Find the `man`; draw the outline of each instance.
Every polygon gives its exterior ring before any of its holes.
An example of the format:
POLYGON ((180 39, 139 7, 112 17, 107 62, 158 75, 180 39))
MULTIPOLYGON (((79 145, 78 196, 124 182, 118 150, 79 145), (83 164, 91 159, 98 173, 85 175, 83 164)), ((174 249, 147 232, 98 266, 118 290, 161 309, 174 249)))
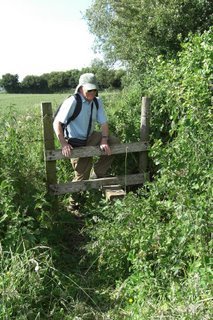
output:
MULTIPOLYGON (((80 76, 78 85, 75 92, 79 94, 82 101, 82 108, 78 116, 68 124, 66 129, 67 137, 64 136, 62 124, 66 124, 68 119, 73 114, 77 102, 74 96, 72 96, 66 99, 61 106, 54 120, 54 130, 62 146, 62 154, 67 157, 71 155, 73 147, 76 147, 76 140, 87 146, 95 146, 99 145, 101 149, 105 154, 99 158, 99 159, 94 165, 93 177, 101 178, 105 176, 113 160, 111 153, 110 145, 119 143, 119 140, 113 136, 109 136, 109 129, 105 112, 103 106, 102 100, 98 97, 96 97, 98 88, 96 78, 93 73, 85 73, 80 76), (101 126, 101 132, 94 131, 94 127, 96 122, 101 126), (98 108, 96 108, 94 101, 96 98, 98 102, 98 108)), ((93 160, 90 156, 86 158, 71 159, 72 165, 75 171, 75 176, 74 181, 86 180, 90 178, 93 160)))

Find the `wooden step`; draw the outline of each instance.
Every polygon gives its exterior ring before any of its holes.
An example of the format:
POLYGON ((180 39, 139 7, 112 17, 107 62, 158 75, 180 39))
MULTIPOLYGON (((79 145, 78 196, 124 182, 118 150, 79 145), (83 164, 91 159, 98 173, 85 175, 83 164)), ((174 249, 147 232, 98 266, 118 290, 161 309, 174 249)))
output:
POLYGON ((124 198, 124 197, 126 194, 126 193, 123 189, 121 185, 111 185, 107 186, 103 186, 103 190, 105 193, 106 200, 111 201, 124 198))

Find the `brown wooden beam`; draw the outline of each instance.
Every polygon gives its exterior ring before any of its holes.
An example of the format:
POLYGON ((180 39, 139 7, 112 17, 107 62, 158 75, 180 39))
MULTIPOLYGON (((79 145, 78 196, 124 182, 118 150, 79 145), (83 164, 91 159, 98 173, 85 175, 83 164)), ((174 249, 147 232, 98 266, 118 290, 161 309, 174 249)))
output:
MULTIPOLYGON (((111 147, 112 154, 118 154, 136 152, 146 151, 148 148, 148 143, 145 141, 141 142, 138 142, 128 143, 113 145, 111 147)), ((81 147, 73 149, 70 158, 86 157, 99 156, 104 155, 104 154, 100 149, 98 146, 90 146, 86 147, 81 147)), ((61 150, 46 150, 46 161, 53 161, 62 159, 66 159, 67 158, 62 155, 61 150)))
MULTIPOLYGON (((146 97, 142 97, 141 114, 141 118, 140 137, 141 143, 147 142, 149 141, 149 137, 150 119, 150 98, 146 97)), ((148 170, 148 153, 147 151, 145 152, 140 153, 139 158, 139 170, 141 173, 149 171, 148 170)))
POLYGON ((77 181, 67 183, 59 184, 53 184, 49 186, 49 189, 52 194, 57 195, 75 192, 84 191, 91 189, 98 189, 104 186, 113 185, 120 185, 124 186, 131 185, 136 185, 143 184, 147 179, 148 181, 148 174, 143 173, 141 174, 137 174, 122 176, 103 178, 93 180, 89 180, 77 181))
MULTIPOLYGON (((54 139, 54 134, 52 122, 52 106, 50 102, 42 102, 41 106, 41 110, 43 129, 44 149, 44 158, 46 153, 47 149, 51 149, 53 152, 55 148, 54 139)), ((49 188, 49 185, 57 183, 56 170, 56 161, 52 161, 52 162, 45 160, 46 176, 46 180, 47 188, 49 188)))

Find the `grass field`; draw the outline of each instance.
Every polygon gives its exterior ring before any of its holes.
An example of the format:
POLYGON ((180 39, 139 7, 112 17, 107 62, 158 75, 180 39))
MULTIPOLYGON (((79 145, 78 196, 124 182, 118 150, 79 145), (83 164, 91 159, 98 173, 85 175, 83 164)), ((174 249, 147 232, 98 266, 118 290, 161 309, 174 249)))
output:
POLYGON ((52 104, 53 109, 55 109, 57 105, 61 103, 66 96, 67 98, 68 93, 54 94, 13 94, 1 93, 0 96, 0 113, 4 113, 9 109, 7 108, 13 107, 18 110, 21 112, 19 113, 24 113, 28 110, 34 110, 35 108, 39 108, 42 102, 51 102, 52 104))
MULTIPOLYGON (((27 111, 27 110, 32 108, 36 108, 41 105, 42 102, 51 102, 52 104, 53 110, 71 93, 67 92, 66 93, 44 94, 16 94, 0 93, 0 113, 6 111, 8 107, 12 107, 12 106, 18 109, 21 113, 27 111)), ((101 98, 108 104, 121 92, 119 91, 113 90, 115 91, 109 91, 101 92, 101 98)))

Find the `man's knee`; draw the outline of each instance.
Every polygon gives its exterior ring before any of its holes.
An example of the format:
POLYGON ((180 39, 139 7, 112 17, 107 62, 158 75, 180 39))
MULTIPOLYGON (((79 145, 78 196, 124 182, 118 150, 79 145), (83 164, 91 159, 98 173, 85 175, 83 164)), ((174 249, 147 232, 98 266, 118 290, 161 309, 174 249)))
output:
POLYGON ((109 138, 109 142, 108 140, 109 144, 109 145, 120 144, 120 142, 119 138, 115 137, 117 136, 110 135, 109 138))

